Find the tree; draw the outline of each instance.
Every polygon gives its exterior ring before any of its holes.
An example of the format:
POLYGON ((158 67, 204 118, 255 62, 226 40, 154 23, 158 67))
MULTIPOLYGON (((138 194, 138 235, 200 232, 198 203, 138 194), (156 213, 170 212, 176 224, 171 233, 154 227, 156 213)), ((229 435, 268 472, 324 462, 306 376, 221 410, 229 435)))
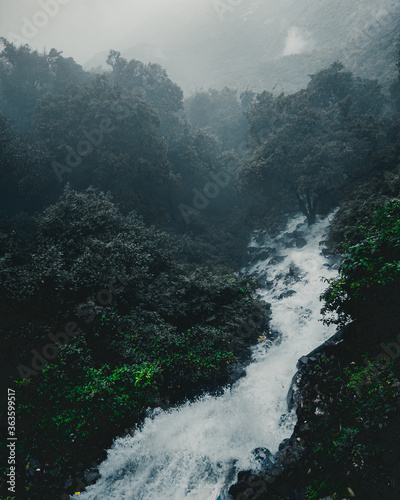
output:
POLYGON ((400 111, 400 49, 399 51, 399 55, 398 60, 396 65, 397 67, 398 72, 397 73, 396 78, 392 83, 390 87, 390 89, 393 105, 395 111, 399 113, 400 111))
POLYGON ((330 287, 320 296, 324 301, 323 311, 326 323, 336 323, 342 326, 351 320, 361 319, 368 321, 368 318, 381 318, 392 313, 399 315, 400 285, 400 254, 399 250, 400 232, 400 203, 399 199, 393 199, 381 205, 365 223, 361 225, 361 235, 357 243, 349 245, 345 240, 342 245, 345 253, 340 267, 340 277, 328 281, 330 287))
POLYGON ((69 181, 74 188, 84 189, 91 185, 112 192, 125 210, 137 209, 144 216, 156 219, 158 210, 165 210, 160 201, 176 181, 170 170, 166 155, 167 151, 166 144, 159 132, 159 118, 157 112, 137 94, 133 95, 110 81, 104 76, 97 76, 92 83, 83 85, 70 85, 62 94, 49 93, 39 101, 36 121, 38 137, 49 152, 52 158, 51 164, 47 166, 59 191, 62 182, 69 181))
POLYGON ((40 207, 43 200, 47 195, 45 192, 39 193, 43 187, 43 179, 40 179, 40 163, 43 158, 43 153, 37 145, 27 144, 25 140, 13 130, 10 121, 0 114, 0 196, 2 205, 0 209, 4 209, 9 215, 13 216, 22 210, 34 210, 40 207))
POLYGON ((170 129, 176 124, 178 113, 183 110, 183 92, 178 85, 172 82, 169 78, 166 71, 158 64, 151 63, 146 65, 139 61, 135 60, 129 61, 121 56, 120 52, 111 50, 106 63, 111 66, 112 70, 109 76, 110 80, 133 94, 138 94, 147 102, 156 109, 160 117, 162 133, 168 136, 171 131, 170 129))
MULTIPOLYGON (((219 91, 214 89, 198 92, 186 99, 185 104, 186 113, 189 121, 195 126, 201 128, 207 128, 211 134, 216 135, 222 143, 222 147, 226 150, 236 150, 241 149, 246 138, 247 124, 242 103, 238 97, 236 90, 225 87, 225 88, 219 91)), ((243 95, 243 103, 250 101, 248 94, 246 100, 243 95)))
POLYGON ((48 54, 35 52, 27 45, 18 47, 4 38, 0 38, 2 49, 0 53, 0 95, 0 111, 6 116, 15 120, 17 126, 24 131, 30 131, 35 113, 35 107, 40 97, 50 91, 55 92, 62 92, 69 83, 80 83, 87 82, 91 77, 88 73, 84 72, 81 66, 74 62, 72 58, 63 58, 60 51, 53 49, 48 54))
POLYGON ((253 193, 263 197, 266 209, 278 204, 284 211, 292 209, 297 205, 307 218, 310 225, 314 222, 318 212, 328 209, 339 200, 345 185, 371 174, 373 169, 372 152, 377 150, 381 136, 380 125, 376 118, 371 114, 372 104, 368 104, 374 95, 377 102, 383 101, 379 87, 374 82, 360 81, 349 73, 344 73, 342 65, 335 65, 313 76, 308 89, 287 97, 282 95, 276 98, 265 92, 257 96, 252 108, 247 113, 250 123, 250 136, 260 144, 254 152, 253 158, 243 165, 239 173, 239 181, 242 193, 249 196, 253 193), (368 99, 360 89, 360 85, 369 91, 368 99), (347 94, 351 89, 354 94, 347 94))
POLYGON ((345 116, 352 115, 364 115, 371 114, 376 117, 380 117, 383 113, 384 109, 385 99, 381 91, 381 86, 377 80, 372 80, 358 77, 354 77, 352 73, 344 70, 344 65, 339 62, 335 62, 330 67, 310 76, 310 81, 307 87, 307 93, 309 97, 309 103, 314 107, 319 107, 326 109, 337 106, 341 108, 345 116))

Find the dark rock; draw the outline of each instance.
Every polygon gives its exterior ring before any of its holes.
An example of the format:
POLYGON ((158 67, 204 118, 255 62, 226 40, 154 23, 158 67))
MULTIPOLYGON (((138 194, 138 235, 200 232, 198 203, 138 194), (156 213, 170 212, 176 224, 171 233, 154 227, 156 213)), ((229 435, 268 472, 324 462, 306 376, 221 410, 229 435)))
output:
POLYGON ((328 257, 331 255, 330 250, 324 247, 325 248, 322 248, 321 252, 323 256, 328 257))
POLYGON ((299 248, 304 248, 302 247, 306 246, 307 242, 305 238, 300 238, 302 237, 295 239, 296 247, 299 248))
POLYGON ((232 378, 231 376, 232 381, 235 381, 245 376, 247 374, 246 373, 245 369, 243 365, 244 364, 238 363, 233 366, 232 367, 232 378))
POLYGON ((100 478, 100 474, 96 471, 98 470, 89 470, 84 472, 84 478, 87 484, 93 484, 96 480, 100 478))
POLYGON ((264 261, 265 260, 270 256, 269 252, 264 250, 255 256, 256 260, 264 261))
POLYGON ((308 425, 310 424, 306 422, 302 424, 301 424, 299 428, 301 432, 309 432, 311 429, 310 425, 308 425))
POLYGON ((288 291, 281 293, 278 298, 281 300, 285 298, 290 297, 296 294, 296 291, 292 290, 288 290, 288 291))
POLYGON ((249 276, 248 275, 249 279, 255 280, 259 280, 262 278, 263 278, 267 279, 269 275, 268 276, 268 272, 264 269, 262 269, 252 272, 249 276))
POLYGON ((284 466, 282 464, 278 464, 273 467, 273 468, 270 472, 270 473, 274 479, 282 474, 285 470, 284 466))
POLYGON ((73 484, 74 482, 72 478, 70 478, 66 480, 64 484, 64 489, 66 490, 70 488, 73 484))
POLYGON ((261 469, 265 475, 266 473, 274 475, 272 473, 273 471, 276 476, 278 467, 277 464, 277 459, 268 449, 263 447, 255 448, 252 453, 257 461, 259 462, 261 469))
POLYGON ((249 470, 245 471, 240 471, 238 474, 238 482, 246 481, 249 477, 251 475, 251 471, 249 470))
POLYGON ((293 248, 295 245, 295 240, 293 237, 292 233, 285 233, 283 236, 281 241, 283 245, 287 248, 293 248))
POLYGON ((289 411, 299 402, 298 387, 297 385, 300 380, 299 374, 297 372, 293 377, 291 383, 287 396, 287 400, 288 410, 289 411))
POLYGON ((292 384, 291 384, 286 398, 288 410, 289 411, 293 408, 294 404, 294 388, 292 384))
POLYGON ((256 247, 250 247, 248 248, 249 256, 251 262, 262 261, 266 260, 268 258, 273 255, 276 251, 276 249, 272 247, 266 247, 262 248, 256 247))
POLYGON ((297 367, 299 371, 301 369, 302 365, 306 365, 308 362, 308 356, 303 356, 298 360, 297 367))
POLYGON ((276 256, 269 261, 269 265, 273 265, 278 264, 284 261, 286 257, 287 256, 276 256))
POLYGON ((258 447, 252 451, 252 453, 255 459, 260 462, 267 459, 272 456, 272 454, 267 448, 263 447, 258 447))
POLYGON ((287 277, 295 278, 297 281, 301 279, 301 269, 293 263, 291 263, 287 277))
POLYGON ((287 438, 283 440, 280 444, 278 448, 279 450, 280 451, 285 448, 290 444, 290 440, 291 439, 287 438))

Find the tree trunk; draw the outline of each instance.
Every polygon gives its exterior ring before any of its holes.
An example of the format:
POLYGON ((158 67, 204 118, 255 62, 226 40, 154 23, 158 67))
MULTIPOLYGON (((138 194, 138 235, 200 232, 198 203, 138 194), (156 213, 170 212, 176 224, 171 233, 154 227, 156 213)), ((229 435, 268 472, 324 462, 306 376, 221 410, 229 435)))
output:
POLYGON ((307 221, 309 226, 315 223, 317 210, 318 198, 317 196, 312 196, 307 188, 304 198, 301 196, 296 189, 293 189, 295 195, 298 201, 300 209, 305 216, 307 217, 307 221))

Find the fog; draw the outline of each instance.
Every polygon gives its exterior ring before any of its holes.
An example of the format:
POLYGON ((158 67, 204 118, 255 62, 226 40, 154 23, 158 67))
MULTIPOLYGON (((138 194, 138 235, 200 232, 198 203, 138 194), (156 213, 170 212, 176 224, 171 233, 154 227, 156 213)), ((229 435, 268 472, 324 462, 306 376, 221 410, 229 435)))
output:
POLYGON ((172 38, 179 38, 185 35, 189 27, 212 9, 212 4, 199 0, 170 0, 166 2, 162 0, 119 0, 112 2, 105 0, 65 0, 58 2, 59 8, 54 7, 51 0, 36 1, 26 0, 0 0, 0 32, 11 39, 13 34, 23 37, 26 32, 26 26, 35 19, 39 21, 38 12, 46 11, 46 7, 53 10, 52 15, 46 24, 34 36, 27 38, 30 45, 36 49, 56 47, 63 50, 65 55, 72 56, 81 64, 102 50, 114 49, 122 50, 138 43, 169 44, 172 38))
POLYGON ((294 27, 289 28, 287 37, 282 55, 285 56, 301 54, 312 49, 312 42, 310 39, 310 35, 306 32, 302 32, 298 27, 292 26, 294 27))
POLYGON ((258 90, 275 88, 279 91, 294 91, 305 85, 310 74, 339 59, 353 66, 352 42, 361 36, 363 46, 369 40, 364 35, 370 27, 377 34, 389 20, 398 3, 391 0, 368 0, 349 2, 342 0, 335 3, 312 0, 193 0, 117 0, 113 2, 102 0, 0 0, 0 34, 19 45, 25 43, 40 51, 55 48, 63 51, 63 56, 72 57, 87 69, 104 67, 109 49, 119 50, 125 58, 160 63, 186 93, 207 87, 221 88, 225 86, 258 90), (296 62, 284 60, 297 55, 296 62))
POLYGON ((227 500, 252 491, 251 497, 286 498, 347 496, 400 499, 400 474, 386 456, 398 457, 399 364, 392 357, 393 340, 399 331, 400 193, 400 0, 17 0, 0 0, 0 392, 9 409, 0 411, 0 442, 11 441, 0 453, 0 498, 65 499, 133 498, 137 500, 227 500), (386 370, 380 386, 370 383, 364 361, 386 370), (337 328, 339 334, 318 347, 337 328), (365 485, 366 473, 375 480, 365 485))

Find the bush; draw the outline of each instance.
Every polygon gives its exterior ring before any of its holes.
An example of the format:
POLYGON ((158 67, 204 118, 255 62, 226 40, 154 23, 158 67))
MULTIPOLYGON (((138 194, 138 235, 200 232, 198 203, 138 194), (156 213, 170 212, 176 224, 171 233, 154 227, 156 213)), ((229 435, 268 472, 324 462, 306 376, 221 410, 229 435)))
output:
POLYGON ((368 222, 359 228, 362 235, 358 243, 351 245, 345 242, 342 245, 345 251, 340 269, 340 277, 333 280, 328 280, 329 288, 321 295, 325 303, 322 311, 326 316, 326 323, 336 323, 343 325, 351 319, 366 319, 370 317, 379 317, 379 311, 384 314, 399 312, 400 238, 400 200, 392 199, 378 208, 368 222), (327 314, 335 312, 339 314, 337 321, 327 314))

